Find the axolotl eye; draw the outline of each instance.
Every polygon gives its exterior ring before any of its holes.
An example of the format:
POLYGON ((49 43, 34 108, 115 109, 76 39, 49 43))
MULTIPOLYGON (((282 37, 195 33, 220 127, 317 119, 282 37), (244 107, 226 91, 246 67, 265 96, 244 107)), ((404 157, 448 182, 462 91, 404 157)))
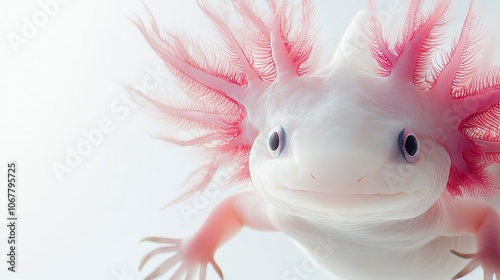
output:
POLYGON ((398 137, 398 141, 399 149, 401 153, 405 160, 409 163, 411 163, 417 160, 419 153, 419 144, 418 140, 414 134, 413 133, 413 132, 407 129, 403 129, 399 134, 398 137))
POLYGON ((270 154, 274 157, 278 157, 282 151, 285 145, 285 140, 286 140, 284 128, 280 125, 273 129, 269 135, 268 140, 268 147, 270 154))

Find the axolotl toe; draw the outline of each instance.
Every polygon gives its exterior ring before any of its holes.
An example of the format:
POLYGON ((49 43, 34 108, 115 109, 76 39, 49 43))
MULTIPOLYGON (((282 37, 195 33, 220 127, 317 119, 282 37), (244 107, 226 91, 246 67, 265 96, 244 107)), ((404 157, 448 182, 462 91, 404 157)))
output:
POLYGON ((379 21, 374 1, 369 1, 369 10, 356 15, 332 57, 321 57, 321 64, 313 53, 324 51, 316 36, 320 29, 314 25, 314 10, 311 1, 271 0, 265 1, 233 0, 217 6, 212 1, 199 1, 200 7, 218 32, 218 50, 210 49, 183 36, 162 32, 151 15, 149 28, 140 19, 136 23, 149 43, 177 78, 180 90, 163 99, 137 93, 136 98, 165 121, 167 128, 163 140, 193 149, 208 163, 196 170, 185 187, 185 192, 172 203, 187 199, 212 184, 221 170, 226 171, 225 186, 244 184, 246 188, 220 203, 197 233, 184 240, 154 237, 145 240, 168 244, 146 255, 140 267, 157 253, 170 252, 174 254, 150 274, 147 279, 159 277, 181 262, 173 277, 205 279, 206 267, 211 264, 222 279, 223 270, 214 259, 215 250, 245 226, 260 230, 280 231, 296 240, 328 271, 344 279, 441 279, 460 278, 479 266, 484 270, 484 280, 500 275, 500 215, 491 207, 477 198, 481 196, 493 196, 498 190, 489 167, 500 162, 500 67, 480 63, 485 40, 479 28, 472 3, 459 35, 447 52, 441 48, 453 1, 437 0, 427 12, 420 0, 410 2, 404 26, 394 42, 389 42, 379 21))

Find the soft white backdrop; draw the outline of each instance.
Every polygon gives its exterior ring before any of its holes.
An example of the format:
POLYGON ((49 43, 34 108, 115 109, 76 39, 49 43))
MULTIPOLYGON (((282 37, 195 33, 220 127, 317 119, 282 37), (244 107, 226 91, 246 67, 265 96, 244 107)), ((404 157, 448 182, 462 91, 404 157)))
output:
MULTIPOLYGON (((0 257, 0 279, 90 279, 123 280, 141 279, 165 258, 154 258, 142 273, 137 271, 139 260, 157 245, 138 242, 144 237, 153 235, 187 237, 196 230, 214 205, 224 194, 210 200, 210 204, 187 222, 177 206, 159 211, 173 196, 187 175, 199 163, 186 151, 152 138, 146 128, 149 120, 139 109, 126 102, 127 92, 121 85, 146 86, 149 78, 162 69, 162 65, 129 18, 137 14, 145 19, 144 5, 134 0, 67 0, 50 7, 49 15, 43 7, 50 0, 0 0, 0 161, 3 167, 7 160, 16 160, 19 166, 18 207, 18 273, 7 272, 4 257, 0 257), (71 169, 59 178, 54 170, 54 162, 65 163, 66 157, 86 139, 83 131, 95 131, 103 120, 112 126, 71 169), (30 23, 37 24, 30 29, 30 23)), ((246 229, 218 251, 216 257, 227 279, 284 279, 284 273, 296 265, 302 265, 306 257, 287 237, 278 233, 262 233, 246 229)), ((195 36, 203 36, 207 28, 194 1, 152 0, 146 2, 162 25, 171 30, 186 30, 195 36)), ((367 6, 367 1, 324 1, 317 1, 317 16, 321 29, 322 42, 334 48, 355 13, 367 6)), ((477 1, 489 26, 494 26, 494 11, 500 9, 498 1, 477 1)), ((6 185, 0 191, 0 221, 6 221, 6 185)), ((0 254, 5 257, 7 228, 0 225, 0 254)), ((329 279, 328 275, 318 269, 306 275, 310 279, 329 279)), ((460 0, 457 18, 462 16, 467 4, 460 0)), ((388 9, 388 1, 379 1, 380 10, 388 9)), ((6 170, 0 170, 0 182, 6 182, 6 170)), ((476 271, 469 279, 480 279, 480 272, 476 271)), ((217 279, 214 271, 210 270, 208 279, 217 279)))

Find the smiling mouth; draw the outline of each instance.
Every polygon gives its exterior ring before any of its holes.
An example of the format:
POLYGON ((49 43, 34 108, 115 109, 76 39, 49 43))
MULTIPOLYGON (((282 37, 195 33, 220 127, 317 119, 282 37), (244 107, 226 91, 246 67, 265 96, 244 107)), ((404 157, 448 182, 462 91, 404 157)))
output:
POLYGON ((285 186, 283 186, 276 188, 278 189, 292 192, 296 192, 305 194, 310 195, 316 195, 329 196, 333 198, 337 198, 362 197, 387 197, 402 196, 406 196, 415 194, 416 193, 411 193, 399 192, 390 194, 378 193, 369 194, 369 193, 358 194, 352 193, 354 194, 337 194, 333 193, 319 192, 311 190, 296 189, 292 189, 285 186))
POLYGON ((336 209, 343 211, 350 209, 349 211, 358 211, 364 209, 363 211, 378 209, 384 209, 391 205, 399 204, 403 201, 413 201, 419 196, 418 192, 410 193, 401 192, 390 194, 377 193, 369 194, 338 194, 326 193, 308 190, 295 190, 282 186, 275 189, 276 193, 275 196, 281 200, 288 201, 289 204, 295 205, 301 208, 318 209, 322 209, 325 211, 336 209))

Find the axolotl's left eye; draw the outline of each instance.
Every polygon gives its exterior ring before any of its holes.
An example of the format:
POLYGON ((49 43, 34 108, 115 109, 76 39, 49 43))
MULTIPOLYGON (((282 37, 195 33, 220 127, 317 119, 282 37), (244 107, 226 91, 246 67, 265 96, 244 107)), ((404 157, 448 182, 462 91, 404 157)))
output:
POLYGON ((407 162, 410 163, 414 162, 418 158, 419 152, 419 144, 418 140, 414 134, 413 133, 413 132, 407 129, 403 129, 399 134, 398 137, 398 141, 399 149, 402 155, 407 162))
POLYGON ((279 125, 272 130, 268 138, 268 147, 270 154, 274 157, 278 157, 282 151, 285 145, 285 140, 286 140, 284 128, 280 125, 279 125))

